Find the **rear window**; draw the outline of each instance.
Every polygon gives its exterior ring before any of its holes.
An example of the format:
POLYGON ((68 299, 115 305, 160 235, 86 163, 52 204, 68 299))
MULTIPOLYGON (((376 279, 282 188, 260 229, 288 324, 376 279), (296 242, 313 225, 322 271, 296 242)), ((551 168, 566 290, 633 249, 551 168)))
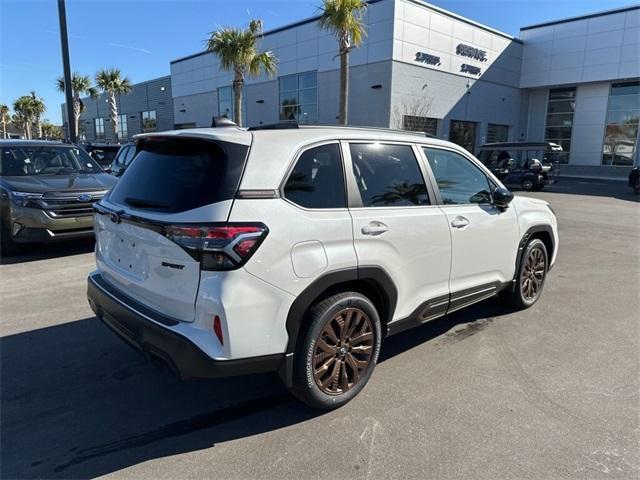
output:
POLYGON ((227 142, 190 139, 145 139, 140 142, 136 159, 126 171, 109 196, 109 201, 129 206, 135 208, 174 213, 194 209, 206 205, 233 198, 238 187, 248 150, 247 146, 227 142))

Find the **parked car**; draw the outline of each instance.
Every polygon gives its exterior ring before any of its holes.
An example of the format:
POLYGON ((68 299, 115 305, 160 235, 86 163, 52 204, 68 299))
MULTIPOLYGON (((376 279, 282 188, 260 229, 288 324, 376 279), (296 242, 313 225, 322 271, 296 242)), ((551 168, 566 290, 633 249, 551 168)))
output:
POLYGON ((1 252, 4 256, 14 250, 17 244, 32 242, 47 242, 93 236, 92 203, 101 199, 108 190, 116 183, 116 179, 105 173, 95 161, 83 150, 75 146, 58 142, 22 140, 0 140, 0 164, 1 252))
POLYGON ((113 160, 108 170, 111 174, 117 177, 121 176, 129 165, 135 156, 136 150, 135 143, 129 142, 121 146, 119 150, 113 160))
POLYGON ((103 169, 108 170, 120 148, 120 144, 94 143, 81 143, 80 145, 103 169))
POLYGON ((561 146, 551 142, 507 142, 503 143, 488 143, 479 148, 478 159, 486 166, 508 187, 519 187, 526 191, 543 189, 545 185, 553 183, 554 164, 559 165, 559 156, 562 152, 561 146))
POLYGON ((628 178, 628 182, 629 186, 633 189, 636 194, 640 194, 640 176, 639 167, 637 166, 633 168, 629 174, 628 178))
POLYGON ((540 199, 513 196, 491 172, 465 150, 451 143, 417 134, 379 129, 304 126, 242 130, 235 127, 183 130, 138 136, 136 158, 109 194, 95 205, 97 269, 88 277, 88 300, 96 315, 119 336, 151 358, 158 359, 180 378, 213 377, 276 370, 297 398, 316 408, 329 409, 345 404, 361 391, 373 373, 383 337, 414 327, 497 294, 518 308, 529 308, 540 298, 547 273, 556 260, 558 237, 556 219, 550 206, 540 199))

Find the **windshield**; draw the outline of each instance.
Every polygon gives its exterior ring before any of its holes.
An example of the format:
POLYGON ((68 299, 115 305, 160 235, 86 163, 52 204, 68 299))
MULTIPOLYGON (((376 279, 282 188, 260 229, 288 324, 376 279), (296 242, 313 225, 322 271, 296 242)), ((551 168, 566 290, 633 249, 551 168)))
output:
POLYGON ((88 154, 81 149, 73 147, 42 145, 44 146, 14 146, 1 148, 0 175, 5 176, 61 175, 80 173, 101 173, 102 169, 88 154))

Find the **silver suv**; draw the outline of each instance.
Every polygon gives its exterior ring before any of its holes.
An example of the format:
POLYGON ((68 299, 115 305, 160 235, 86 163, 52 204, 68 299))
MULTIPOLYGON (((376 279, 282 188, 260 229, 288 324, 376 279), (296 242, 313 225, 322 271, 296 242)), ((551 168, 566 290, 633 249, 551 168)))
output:
POLYGON ((18 244, 33 242, 48 242, 93 236, 92 203, 101 199, 117 180, 108 174, 81 148, 59 142, 15 140, 0 140, 0 198, 1 220, 0 227, 1 243, 0 250, 3 255, 10 254, 18 244))

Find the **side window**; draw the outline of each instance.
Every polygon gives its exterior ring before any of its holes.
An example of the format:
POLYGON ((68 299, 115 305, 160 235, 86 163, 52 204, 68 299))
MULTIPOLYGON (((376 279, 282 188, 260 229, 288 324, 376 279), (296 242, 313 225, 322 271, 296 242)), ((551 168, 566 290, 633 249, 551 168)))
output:
POLYGON ((343 169, 339 143, 333 143, 320 146, 306 150, 298 159, 284 187, 284 196, 294 203, 306 208, 346 208, 346 199, 343 169))
POLYGON ((438 185, 444 204, 484 204, 491 203, 491 192, 490 185, 486 175, 469 160, 460 154, 445 150, 424 148, 424 152, 430 165, 438 185))
POLYGON ((119 151, 116 157, 114 162, 116 166, 123 166, 124 164, 125 159, 127 155, 130 150, 130 147, 124 147, 123 149, 119 151))
POLYGON ((407 145, 382 144, 377 143, 354 143, 349 145, 353 166, 353 172, 365 207, 382 207, 427 205, 430 203, 426 186, 411 146, 407 145))
POLYGON ((125 167, 129 165, 133 159, 135 155, 136 151, 136 147, 135 146, 131 146, 126 153, 126 156, 124 156, 124 165, 125 167))

